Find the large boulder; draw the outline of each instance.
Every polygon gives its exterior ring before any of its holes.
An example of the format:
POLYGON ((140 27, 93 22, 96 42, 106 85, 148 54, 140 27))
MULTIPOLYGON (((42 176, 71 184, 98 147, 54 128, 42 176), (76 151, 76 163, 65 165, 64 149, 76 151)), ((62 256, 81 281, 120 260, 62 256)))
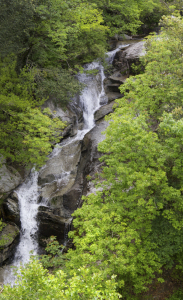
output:
POLYGON ((129 74, 133 74, 132 64, 134 64, 138 65, 140 57, 145 55, 144 41, 139 41, 141 42, 135 43, 130 45, 127 49, 118 51, 115 56, 114 59, 113 64, 116 69, 123 73, 122 75, 130 76, 129 75, 129 74))
POLYGON ((78 164, 80 160, 81 152, 81 145, 80 141, 76 140, 76 141, 64 143, 60 145, 60 148, 57 148, 50 159, 48 160, 46 164, 40 172, 38 182, 41 187, 40 192, 42 198, 48 199, 50 205, 56 207, 60 207, 62 203, 62 196, 70 190, 74 183, 76 178, 78 164))
POLYGON ((63 207, 72 214, 77 208, 82 195, 82 189, 80 185, 79 184, 75 184, 73 188, 69 191, 63 195, 63 207))
POLYGON ((128 40, 132 40, 132 36, 128 36, 127 34, 123 33, 119 34, 115 34, 115 39, 121 41, 128 40))
POLYGON ((114 112, 113 111, 113 107, 115 103, 115 101, 111 101, 113 102, 108 103, 110 104, 104 105, 101 107, 95 112, 94 117, 95 121, 97 121, 103 118, 110 113, 114 112))
POLYGON ((61 130, 61 135, 62 137, 73 136, 77 134, 78 125, 77 127, 78 122, 82 122, 83 120, 83 113, 79 106, 74 102, 69 103, 65 109, 61 108, 58 103, 57 103, 53 100, 49 99, 43 104, 42 108, 49 108, 53 116, 54 117, 58 117, 64 122, 68 125, 67 126, 62 132, 61 130))
POLYGON ((69 103, 67 107, 64 109, 57 103, 53 100, 49 99, 46 101, 45 101, 42 107, 43 109, 45 108, 49 108, 53 115, 53 116, 61 118, 63 122, 66 122, 71 125, 73 116, 77 116, 78 120, 81 120, 82 118, 82 111, 77 104, 73 102, 69 103))
MULTIPOLYGON (((86 134, 83 140, 82 145, 82 156, 83 160, 85 157, 85 166, 83 170, 83 195, 85 195, 91 192, 94 185, 93 183, 91 189, 91 181, 97 178, 95 178, 96 174, 100 173, 102 169, 103 163, 100 162, 99 159, 102 155, 103 154, 98 151, 98 144, 105 139, 105 134, 103 133, 108 126, 109 123, 103 119, 97 121, 95 126, 91 131, 86 134)), ((82 202, 80 202, 81 206, 82 202)))
POLYGON ((3 229, 0 234, 0 264, 1 264, 6 260, 13 255, 16 244, 17 246, 19 234, 19 230, 17 226, 15 224, 11 223, 12 224, 7 224, 3 229))
POLYGON ((125 82, 128 77, 127 76, 123 76, 119 71, 115 72, 108 78, 114 83, 119 83, 120 85, 124 83, 125 83, 125 82))
POLYGON ((1 164, 0 171, 0 197, 1 201, 7 198, 10 193, 22 182, 22 178, 18 171, 16 170, 12 167, 7 165, 5 159, 4 161, 1 157, 0 166, 1 164))
POLYGON ((120 98, 122 98, 123 95, 121 93, 117 92, 108 92, 107 94, 108 98, 108 102, 110 102, 120 98))
POLYGON ((39 208, 38 215, 39 225, 38 236, 39 244, 43 246, 47 245, 46 244, 46 239, 50 237, 52 235, 56 236, 58 241, 63 244, 65 238, 66 230, 67 226, 69 226, 72 220, 72 218, 66 218, 68 219, 59 216, 55 214, 55 210, 44 206, 40 206, 39 208))
POLYGON ((125 58, 128 60, 132 60, 139 59, 140 57, 145 55, 144 41, 140 41, 140 42, 133 44, 125 50, 124 49, 125 58))
MULTIPOLYGON (((5 216, 6 221, 10 221, 15 223, 16 225, 20 226, 20 212, 19 208, 18 199, 16 198, 11 199, 10 197, 6 199, 3 204, 4 218, 5 216)), ((15 195, 15 192, 14 193, 15 195)))
MULTIPOLYGON (((43 169, 41 171, 39 177, 40 193, 42 198, 46 198, 47 206, 40 206, 38 214, 39 226, 39 241, 40 245, 44 246, 45 240, 51 235, 55 235, 60 242, 64 241, 66 232, 71 224, 72 214, 81 204, 81 198, 87 187, 87 177, 90 173, 92 177, 102 164, 97 159, 102 155, 97 150, 98 143, 106 137, 101 133, 108 127, 108 122, 101 119, 92 130, 85 135, 82 141, 73 140, 69 143, 65 141, 60 149, 55 150, 55 155, 54 152, 43 169)), ((105 112, 101 113, 102 116, 110 111, 113 103, 111 103, 105 112)))

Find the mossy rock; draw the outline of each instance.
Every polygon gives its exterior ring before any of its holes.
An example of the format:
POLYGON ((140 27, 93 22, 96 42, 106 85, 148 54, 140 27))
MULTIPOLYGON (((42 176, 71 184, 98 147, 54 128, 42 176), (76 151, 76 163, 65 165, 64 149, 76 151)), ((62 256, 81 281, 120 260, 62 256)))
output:
POLYGON ((6 224, 6 225, 3 229, 0 234, 0 264, 1 264, 7 259, 11 256, 12 256, 16 245, 17 245, 18 241, 19 234, 19 230, 17 226, 13 223, 9 224, 6 224))

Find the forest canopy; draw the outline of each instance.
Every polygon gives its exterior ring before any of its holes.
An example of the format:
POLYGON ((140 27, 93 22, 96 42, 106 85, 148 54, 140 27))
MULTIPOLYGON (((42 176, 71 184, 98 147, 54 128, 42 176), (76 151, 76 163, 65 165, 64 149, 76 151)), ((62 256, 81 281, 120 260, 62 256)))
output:
POLYGON ((132 0, 128 1, 118 0, 108 1, 104 0, 100 1, 94 0, 90 1, 72 0, 0 0, 0 53, 1 57, 0 72, 2 78, 0 100, 3 105, 0 114, 1 129, 0 134, 0 152, 5 158, 26 165, 32 163, 42 165, 51 149, 52 137, 53 133, 63 129, 63 124, 41 112, 41 105, 48 99, 54 99, 64 108, 74 95, 82 90, 81 84, 76 80, 75 75, 81 69, 83 64, 94 60, 103 58, 108 46, 106 41, 116 33, 135 33, 144 22, 151 19, 153 26, 157 25, 162 14, 170 11, 165 4, 159 0, 137 1, 132 0), (39 150, 35 148, 35 141, 41 150, 38 156, 39 150), (16 84, 21 85, 20 92, 16 89, 16 84), (32 119, 33 127, 27 119, 32 119), (31 159, 32 153, 36 153, 35 157, 31 159), (25 96, 24 109, 22 103, 25 96), (39 162, 35 162, 37 155, 39 162))
POLYGON ((183 121, 182 98, 182 79, 183 49, 182 39, 183 29, 183 21, 181 17, 170 17, 162 18, 162 30, 159 36, 151 34, 146 42, 146 55, 141 59, 145 70, 143 74, 132 76, 121 87, 121 91, 124 95, 123 99, 116 100, 118 106, 113 114, 108 117, 110 124, 105 132, 106 136, 105 140, 99 144, 99 150, 104 154, 101 159, 106 165, 100 175, 102 182, 97 185, 101 189, 95 194, 90 194, 85 200, 82 207, 74 213, 74 231, 69 234, 74 240, 76 250, 70 250, 68 254, 69 261, 66 267, 77 268, 81 265, 89 265, 91 274, 102 270, 105 280, 111 275, 116 275, 118 287, 125 299, 136 299, 132 292, 136 294, 143 292, 155 276, 162 280, 161 275, 163 268, 170 269, 174 266, 182 275, 183 267, 183 197, 182 190, 183 186, 182 167, 183 163, 182 150, 182 127, 183 121))
MULTIPOLYGON (((183 95, 183 20, 179 13, 161 18, 161 34, 151 34, 146 40, 145 46, 146 54, 141 60, 144 72, 135 76, 131 76, 120 88, 123 98, 116 100, 115 112, 108 116, 109 125, 105 132, 106 138, 97 148, 104 154, 100 159, 104 164, 102 173, 96 174, 98 191, 83 198, 83 206, 74 212, 74 230, 68 234, 73 239, 74 249, 70 249, 64 257, 59 270, 50 275, 43 264, 33 259, 25 269, 21 268, 22 277, 19 275, 19 285, 12 287, 6 286, 0 295, 0 299, 89 299, 116 299, 136 300, 141 293, 147 290, 155 277, 161 283, 163 270, 174 270, 182 276, 183 272, 183 142, 183 111, 182 107, 183 95)), ((48 110, 42 112, 41 107, 47 96, 51 96, 49 88, 55 87, 56 94, 63 102, 80 89, 73 75, 83 64, 103 55, 106 48, 106 38, 115 33, 135 32, 147 14, 158 19, 163 12, 172 12, 176 8, 180 9, 181 2, 131 1, 93 1, 89 3, 77 0, 69 1, 18 1, 2 1, 3 16, 11 15, 12 21, 16 15, 16 25, 9 31, 6 17, 2 23, 2 37, 0 69, 1 76, 0 83, 1 88, 0 101, 0 143, 3 156, 21 163, 43 164, 47 154, 51 149, 51 142, 57 140, 56 133, 65 126, 61 121, 51 116, 48 110), (72 78, 74 89, 70 87, 68 78, 72 78), (11 30, 17 31, 11 35, 11 30), (64 94, 62 86, 66 87, 64 94), (54 81, 55 76, 59 81, 54 81), (158 17, 156 12, 159 8, 158 17)))
POLYGON ((1 84, 0 101, 1 105, 0 116, 1 127, 0 132, 0 153, 11 161, 15 161, 25 165, 34 163, 40 166, 44 163, 46 156, 51 150, 52 142, 57 142, 56 136, 58 136, 61 129, 65 126, 62 122, 55 118, 50 117, 48 111, 45 113, 41 111, 41 105, 48 99, 54 99, 59 102, 62 107, 77 93, 81 90, 81 86, 74 76, 77 70, 73 68, 76 63, 80 65, 85 62, 91 61, 98 56, 102 56, 105 51, 105 43, 106 45, 105 33, 107 28, 101 24, 103 20, 102 16, 94 4, 87 4, 77 0, 69 1, 42 1, 18 0, 8 1, 0 0, 1 7, 0 16, 1 21, 0 26, 1 31, 0 42, 1 64, 0 63, 1 84))

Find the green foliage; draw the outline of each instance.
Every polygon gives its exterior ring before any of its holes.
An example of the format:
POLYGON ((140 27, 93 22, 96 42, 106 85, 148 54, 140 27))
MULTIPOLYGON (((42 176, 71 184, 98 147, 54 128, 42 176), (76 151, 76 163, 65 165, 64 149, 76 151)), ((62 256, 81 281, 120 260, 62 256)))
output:
MULTIPOLYGON (((7 235, 5 239, 4 236, 1 235, 0 244, 0 248, 4 246, 7 242, 8 236, 7 238, 7 235)), ((6 225, 1 219, 0 221, 0 233, 1 233, 3 229, 6 225)))
POLYGON ((0 222, 0 233, 2 230, 6 225, 1 219, 0 222))
POLYGON ((20 66, 32 62, 42 68, 46 67, 62 65, 66 63, 73 63, 77 58, 81 59, 81 63, 90 61, 97 57, 104 54, 106 42, 105 39, 105 32, 107 28, 101 24, 103 20, 101 13, 97 10, 96 6, 92 4, 78 0, 67 1, 49 0, 42 1, 30 0, 15 1, 9 0, 10 1, 1 0, 2 10, 2 41, 0 48, 4 54, 14 52, 19 54, 20 66), (13 29, 14 35, 10 32, 12 28, 7 23, 4 16, 10 13, 9 24, 17 23, 17 28, 13 29), (7 42, 7 36, 9 36, 9 44, 13 47, 4 48, 4 42, 7 42), (14 37, 15 33, 19 37, 16 41, 14 37), (24 15, 22 12, 23 8, 25 11, 24 15))
POLYGON ((158 116, 161 116, 164 111, 170 112, 169 111, 182 104, 182 66, 183 62, 182 57, 182 21, 178 18, 163 18, 162 24, 164 27, 160 36, 151 36, 148 38, 146 46, 147 52, 143 59, 143 63, 145 64, 145 73, 141 75, 129 78, 124 86, 121 87, 121 92, 126 94, 125 100, 130 99, 132 105, 138 114, 139 111, 145 111, 152 117, 157 119, 158 116), (127 89, 131 92, 124 93, 127 89))
MULTIPOLYGON (((148 285, 156 275, 161 283, 162 267, 169 268, 173 266, 182 272, 183 268, 183 177, 182 173, 183 157, 183 113, 182 109, 183 89, 182 82, 183 72, 183 22, 180 16, 162 18, 162 31, 159 36, 151 35, 146 42, 146 55, 141 59, 145 69, 144 73, 129 78, 121 88, 124 98, 118 99, 115 112, 106 119, 111 123, 105 132, 106 138, 97 148, 104 154, 101 159, 105 164, 101 175, 102 182, 97 185, 98 191, 84 198, 83 207, 74 212, 74 231, 69 233, 75 245, 75 250, 70 249, 64 262, 66 271, 59 270, 53 275, 48 274, 41 264, 34 260, 25 268, 21 268, 18 285, 12 288, 8 286, 5 287, 0 299, 119 299, 120 295, 116 293, 116 287, 127 300, 136 299, 136 294, 146 291, 148 285)), ((2 89, 0 101, 2 108, 0 116, 1 127, 0 132, 2 147, 1 153, 12 160, 41 164, 50 149, 50 141, 55 140, 55 132, 63 125, 56 119, 50 119, 48 110, 42 114, 38 107, 42 102, 41 98, 46 94, 46 88, 41 88, 42 82, 54 91, 52 96, 56 96, 57 85, 51 82, 53 78, 61 82, 66 70, 78 63, 86 62, 103 53, 103 40, 106 30, 101 13, 95 5, 77 0, 71 1, 45 1, 39 2, 32 1, 36 27, 30 32, 28 52, 21 46, 24 60, 32 66, 24 69, 17 75, 14 62, 12 69, 2 61, 1 70, 2 78, 0 82, 2 89), (40 81, 39 92, 35 90, 40 81)), ((94 3, 103 10, 104 23, 111 28, 110 34, 128 29, 133 33, 140 24, 140 19, 146 11, 152 12, 159 2, 147 1, 95 1, 94 3)), ((42 261, 47 268, 63 265, 63 258, 58 244, 53 237, 47 249, 51 256, 44 256, 42 261)), ((179 299, 182 293, 180 290, 172 299, 179 299)), ((67 88, 63 93, 63 99, 67 94, 67 88)))
POLYGON ((33 1, 15 0, 0 0, 0 8, 1 6, 0 15, 0 21, 1 19, 0 26, 1 31, 0 38, 0 48, 1 56, 4 57, 10 54, 24 51, 28 51, 29 43, 30 32, 35 29, 34 16, 34 6, 33 1))
POLYGON ((97 9, 95 5, 77 0, 68 1, 48 0, 26 0, 16 1, 10 0, 0 0, 1 10, 0 14, 1 18, 1 23, 0 50, 3 58, 9 55, 13 52, 16 57, 16 64, 15 68, 18 73, 25 66, 31 70, 33 66, 36 71, 33 79, 36 83, 35 90, 35 95, 40 98, 49 98, 56 99, 63 106, 77 93, 81 91, 82 87, 73 75, 75 65, 80 65, 86 62, 90 62, 96 58, 104 55, 106 47, 106 38, 105 33, 108 28, 100 24, 103 22, 102 14, 97 9))
POLYGON ((182 300, 183 298, 183 290, 179 290, 174 293, 173 294, 170 298, 166 299, 169 300, 182 300))
POLYGON ((114 278, 109 279, 104 283, 102 280, 102 273, 93 274, 93 277, 88 276, 89 272, 88 268, 84 267, 78 270, 78 274, 73 274, 70 278, 64 272, 60 270, 54 274, 48 274, 47 270, 43 268, 42 264, 34 258, 25 268, 21 267, 20 269, 20 273, 18 276, 18 285, 15 285, 12 289, 10 285, 5 286, 3 291, 0 295, 0 299, 13 300, 11 299, 20 300, 29 300, 27 299, 36 300, 44 300, 42 299, 53 300, 68 299, 77 300, 81 299, 86 300, 103 299, 118 300, 120 296, 115 290, 116 286, 114 278))
POLYGON ((81 69, 81 64, 91 61, 97 57, 104 55, 106 44, 106 33, 107 27, 101 24, 103 20, 101 13, 97 9, 96 5, 78 0, 67 1, 47 0, 0 0, 1 10, 0 15, 1 23, 0 48, 2 59, 0 63, 0 71, 1 75, 0 84, 1 89, 0 96, 0 121, 1 125, 0 132, 0 153, 11 161, 26 165, 31 164, 36 164, 40 166, 45 162, 46 156, 52 149, 52 143, 56 143, 61 130, 65 125, 57 118, 52 119, 48 112, 41 112, 40 106, 45 100, 50 99, 59 102, 62 107, 65 107, 69 100, 76 94, 80 92, 83 87, 75 77, 76 70, 81 69))
POLYGON ((136 293, 145 289, 145 284, 150 283, 155 271, 160 271, 161 264, 158 256, 155 252, 156 246, 148 238, 152 230, 151 225, 152 221, 159 215, 159 211, 163 206, 163 202, 167 203, 172 200, 174 194, 168 186, 165 172, 161 168, 165 160, 161 156, 161 146, 158 144, 157 137, 154 133, 145 131, 146 126, 142 117, 136 118, 123 113, 123 115, 119 117, 115 115, 110 125, 106 131, 106 140, 99 145, 99 151, 113 154, 103 156, 102 160, 105 160, 107 165, 104 169, 105 182, 102 183, 103 190, 95 195, 91 194, 84 203, 82 208, 77 210, 74 214, 74 226, 77 230, 75 235, 73 231, 69 236, 74 237, 74 242, 76 246, 76 251, 69 251, 69 256, 70 260, 67 266, 78 266, 82 263, 89 264, 91 273, 100 268, 103 272, 104 277, 110 274, 116 274, 118 285, 122 290, 122 293, 127 297, 132 285, 136 293))
POLYGON ((36 71, 35 77, 35 81, 37 85, 35 92, 37 98, 40 99, 45 99, 49 98, 58 103, 64 108, 76 93, 80 93, 80 92, 83 87, 83 85, 79 83, 76 79, 71 73, 70 71, 60 68, 53 67, 51 68, 45 68, 42 70, 37 68, 36 71))
POLYGON ((0 84, 1 89, 0 98, 0 120, 1 124, 0 133, 0 153, 6 158, 24 165, 33 164, 40 166, 45 162, 46 157, 52 148, 52 143, 56 143, 61 130, 65 125, 57 118, 52 119, 48 112, 41 112, 40 105, 49 98, 60 103, 63 108, 75 94, 80 92, 83 87, 74 76, 74 65, 79 63, 79 70, 82 63, 88 62, 99 56, 103 56, 105 51, 106 42, 105 33, 107 28, 101 24, 103 20, 102 16, 94 4, 90 4, 76 0, 69 1, 47 0, 23 0, 19 1, 15 0, 0 0, 1 10, 0 15, 1 19, 0 30, 1 28, 0 47, 1 54, 3 59, 0 64, 0 71, 1 75, 0 84))
POLYGON ((110 28, 110 34, 112 37, 115 33, 119 33, 128 32, 135 33, 142 23, 141 19, 143 19, 143 16, 154 11, 152 10, 159 6, 160 2, 155 0, 151 1, 146 1, 140 0, 136 1, 132 0, 113 0, 109 1, 105 0, 92 0, 92 2, 96 3, 98 6, 103 12, 104 21, 106 25, 110 28))
POLYGON ((57 241, 55 236, 51 236, 47 244, 47 246, 45 249, 47 253, 46 255, 42 255, 40 260, 44 268, 57 268, 62 266, 64 262, 64 258, 65 258, 62 252, 63 246, 59 245, 58 241, 57 241))
POLYGON ((0 67, 1 78, 0 81, 0 121, 1 125, 0 130, 0 152, 3 157, 24 165, 35 164, 40 167, 45 161, 48 154, 52 148, 52 142, 56 142, 61 131, 65 125, 57 118, 52 119, 48 109, 42 112, 39 106, 44 102, 39 100, 36 101, 34 97, 34 91, 35 87, 34 78, 35 71, 33 68, 29 73, 25 67, 18 76, 15 70, 15 65, 16 63, 12 56, 1 62, 0 67))
POLYGON ((183 23, 181 17, 164 17, 162 21, 163 27, 162 32, 159 37, 153 35, 147 40, 146 49, 147 53, 142 60, 145 67, 144 74, 137 75, 128 79, 121 89, 126 97, 117 100, 118 105, 114 113, 106 119, 111 121, 109 127, 105 130, 106 139, 100 143, 98 149, 105 154, 100 159, 106 163, 101 175, 104 180, 96 187, 100 187, 99 191, 86 197, 82 207, 74 212, 74 231, 68 234, 73 238, 76 250, 69 250, 67 257, 66 268, 74 270, 83 264, 89 266, 90 274, 95 273, 102 270, 104 280, 110 275, 115 274, 118 286, 125 299, 135 299, 131 292, 139 293, 146 290, 147 286, 155 276, 161 276, 162 267, 170 268, 174 265, 181 270, 183 269, 183 243, 182 239, 183 221, 183 185, 182 168, 183 162, 182 151, 183 147, 182 134, 183 115, 182 108, 182 45, 183 23))

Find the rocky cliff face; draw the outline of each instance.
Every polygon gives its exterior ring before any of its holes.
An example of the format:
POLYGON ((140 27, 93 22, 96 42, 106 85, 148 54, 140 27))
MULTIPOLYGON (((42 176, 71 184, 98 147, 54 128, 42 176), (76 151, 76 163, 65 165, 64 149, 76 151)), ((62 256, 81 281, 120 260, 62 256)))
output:
POLYGON ((7 165, 5 160, 1 159, 0 176, 0 197, 1 201, 2 201, 7 198, 12 191, 23 181, 23 179, 17 170, 14 169, 14 168, 7 165))
POLYGON ((13 254, 15 246, 16 246, 18 242, 19 233, 19 229, 14 223, 10 223, 5 226, 0 234, 0 265, 13 254))
MULTIPOLYGON (((102 154, 98 152, 97 147, 99 142, 106 138, 102 133, 109 124, 105 120, 106 115, 113 112, 114 99, 123 97, 119 92, 119 86, 125 82, 131 72, 131 64, 138 61, 140 56, 144 54, 143 46, 143 42, 133 44, 128 45, 119 50, 114 57, 113 66, 112 70, 104 82, 105 93, 105 97, 101 97, 101 104, 105 104, 95 111, 94 117, 95 121, 95 126, 80 139, 76 138, 77 131, 83 128, 83 114, 81 109, 76 101, 70 104, 65 112, 51 101, 48 101, 44 104, 51 109, 52 113, 60 117, 69 124, 60 138, 64 140, 53 151, 44 167, 40 170, 38 179, 39 191, 39 200, 40 204, 38 212, 38 219, 39 223, 38 238, 40 245, 44 246, 47 238, 51 235, 55 235, 61 243, 63 243, 72 220, 72 214, 82 203, 82 196, 94 191, 94 187, 91 181, 86 178, 94 178, 95 174, 101 171, 102 165, 99 161, 99 158, 102 154), (106 103, 106 98, 108 98, 108 102, 106 103)), ((4 209, 4 215, 7 221, 12 221, 20 227, 20 215, 16 193, 11 193, 21 182, 21 176, 16 173, 12 175, 13 171, 8 169, 3 165, 4 174, 2 186, 0 184, 0 189, 4 189, 2 193, 4 199, 6 199, 3 205, 4 209)), ((101 82, 102 78, 99 73, 95 79, 97 83, 97 93, 102 93, 101 88, 101 82)), ((86 92, 90 93, 89 88, 86 92)))

